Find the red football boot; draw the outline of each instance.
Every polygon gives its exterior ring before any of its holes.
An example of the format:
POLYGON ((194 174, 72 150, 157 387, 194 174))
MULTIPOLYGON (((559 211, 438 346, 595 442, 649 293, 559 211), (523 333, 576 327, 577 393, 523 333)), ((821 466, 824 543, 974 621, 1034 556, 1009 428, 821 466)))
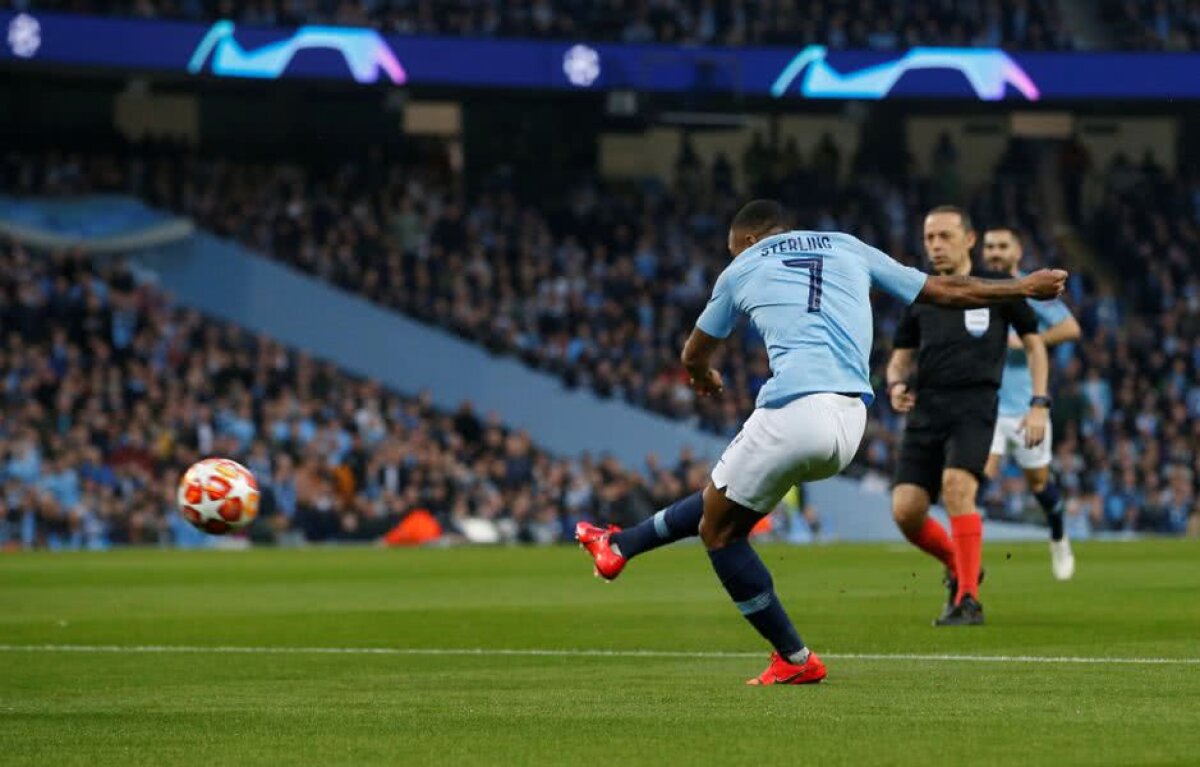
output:
POLYGON ((621 529, 611 524, 606 530, 586 522, 580 522, 576 525, 575 536, 581 547, 585 549, 593 558, 595 575, 607 581, 612 581, 619 575, 627 563, 627 559, 613 551, 610 544, 611 535, 621 529))
POLYGON ((811 651, 804 665, 797 665, 789 662, 777 652, 772 653, 768 668, 760 675, 747 681, 747 685, 796 684, 808 684, 817 683, 826 677, 826 667, 816 654, 811 651))

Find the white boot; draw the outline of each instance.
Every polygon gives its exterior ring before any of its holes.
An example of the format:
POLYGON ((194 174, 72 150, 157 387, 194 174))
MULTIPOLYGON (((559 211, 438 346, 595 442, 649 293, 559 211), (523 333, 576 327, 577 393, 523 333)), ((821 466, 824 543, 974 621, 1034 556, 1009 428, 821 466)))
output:
POLYGON ((1050 547, 1052 570, 1055 580, 1066 581, 1073 577, 1075 570, 1075 560, 1069 539, 1065 535, 1061 541, 1050 541, 1050 547))

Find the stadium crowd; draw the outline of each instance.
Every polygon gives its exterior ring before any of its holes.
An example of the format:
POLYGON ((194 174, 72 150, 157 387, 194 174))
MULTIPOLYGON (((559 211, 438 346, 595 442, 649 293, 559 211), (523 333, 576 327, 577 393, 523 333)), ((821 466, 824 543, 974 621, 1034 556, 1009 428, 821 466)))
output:
MULTIPOLYGON (((677 186, 613 187, 584 182, 559 203, 525 204, 501 186, 468 202, 452 192, 437 161, 391 164, 375 149, 365 162, 320 169, 286 165, 240 164, 171 152, 139 155, 135 160, 51 158, 38 174, 31 165, 9 169, 15 187, 54 194, 95 190, 125 190, 333 283, 561 377, 567 385, 626 401, 727 437, 735 435, 769 373, 766 353, 752 326, 744 325, 719 360, 730 386, 721 401, 694 399, 677 355, 718 274, 727 265, 726 225, 742 197, 734 190, 733 163, 723 155, 707 168, 686 143, 677 161, 677 186)), ((953 145, 938 146, 929 177, 897 184, 872 171, 869 157, 854 158, 854 180, 842 180, 845 161, 828 135, 807 158, 791 140, 776 148, 756 137, 741 159, 746 185, 754 194, 785 198, 798 220, 816 228, 852 231, 909 264, 921 263, 920 230, 911 225, 921 209, 960 193, 953 145)), ((1027 181, 1032 167, 1018 145, 1003 158, 995 186, 976 201, 978 219, 1017 222, 1049 243, 1027 198, 1013 191, 1027 181)), ((895 305, 877 314, 877 337, 889 339, 896 319, 895 305)), ((1029 264, 1042 259, 1041 250, 1034 249, 1029 264)))
POLYGON ((376 27, 388 33, 494 37, 520 37, 625 41, 630 43, 827 45, 833 48, 899 49, 916 45, 1001 46, 1031 50, 1060 50, 1074 47, 1055 0, 958 0, 790 0, 768 1, 716 0, 530 0, 521 3, 495 0, 94 0, 6 0, 11 7, 24 10, 52 10, 146 18, 231 19, 240 23, 271 25, 329 24, 376 27))
POLYGON ((1130 50, 1169 51, 1177 52, 1197 50, 1200 46, 1200 4, 1192 0, 1110 0, 1104 6, 1104 18, 1114 31, 1119 48, 1130 50))
POLYGON ((1070 460, 1092 517, 1110 528, 1181 531, 1190 523, 1194 532, 1200 521, 1197 511, 1197 480, 1200 476, 1200 278, 1194 266, 1200 262, 1200 178, 1167 171, 1148 153, 1139 163, 1118 155, 1103 174, 1103 201, 1093 216, 1093 240, 1103 264, 1128 287, 1119 294, 1104 290, 1083 303, 1084 343, 1068 366, 1059 400, 1064 415, 1071 414, 1068 434, 1073 441, 1060 450, 1062 462, 1081 452, 1085 461, 1070 460))
POLYGON ((651 458, 641 471, 629 472, 610 458, 559 460, 534 447, 527 434, 505 430, 494 415, 477 414, 467 402, 454 413, 437 412, 426 395, 406 397, 342 373, 273 342, 174 307, 152 286, 138 284, 125 266, 99 266, 80 253, 33 254, 11 244, 0 251, 0 321, 5 343, 0 355, 0 545, 101 548, 114 544, 190 543, 200 537, 175 511, 176 484, 183 469, 199 458, 212 454, 234 457, 256 473, 264 492, 261 518, 251 533, 259 539, 376 540, 418 510, 434 517, 449 539, 555 542, 582 516, 627 526, 703 482, 706 469, 685 453, 670 467, 651 458))
MULTIPOLYGON (((731 162, 725 157, 706 168, 686 149, 679 158, 678 190, 655 187, 607 189, 583 183, 560 206, 526 206, 499 188, 469 201, 447 193, 436 171, 379 161, 341 166, 328 172, 289 166, 244 166, 169 153, 128 159, 59 157, 34 161, 9 158, 4 170, 13 188, 54 193, 120 188, 190 215, 203 225, 372 299, 561 376, 565 383, 623 399, 728 436, 734 434, 770 371, 752 327, 742 327, 721 359, 729 389, 721 401, 693 400, 676 355, 717 274, 725 264, 724 224, 736 203, 731 162)), ((1101 275, 1080 274, 1072 281, 1070 302, 1084 326, 1084 340, 1055 351, 1057 466, 1068 492, 1077 537, 1094 530, 1196 531, 1200 444, 1200 334, 1200 282, 1183 267, 1196 259, 1197 187, 1150 166, 1117 163, 1107 173, 1110 194, 1096 220, 1118 230, 1096 240, 1140 254, 1120 296, 1101 275), (1172 255, 1169 267, 1150 261, 1145 246, 1128 250, 1132 242, 1149 242, 1172 255)), ((887 181, 857 157, 854 183, 836 182, 841 162, 831 141, 804 159, 792 144, 774 148, 757 141, 742 159, 747 185, 756 193, 780 194, 810 227, 848 229, 912 264, 920 260, 919 210, 957 192, 956 149, 945 141, 935 153, 929 178, 887 181)), ((995 185, 981 192, 972 208, 978 222, 1015 222, 1026 234, 1027 267, 1056 261, 1056 246, 1025 196, 1014 193, 1032 173, 1027 151, 1015 143, 997 168, 995 185)), ((895 455, 900 419, 878 400, 854 473, 871 482, 885 482, 895 455)), ((987 499, 992 515, 1021 519, 1028 511, 1014 474, 993 485, 987 499)), ((876 371, 881 367, 899 308, 883 302, 877 316, 876 371)))

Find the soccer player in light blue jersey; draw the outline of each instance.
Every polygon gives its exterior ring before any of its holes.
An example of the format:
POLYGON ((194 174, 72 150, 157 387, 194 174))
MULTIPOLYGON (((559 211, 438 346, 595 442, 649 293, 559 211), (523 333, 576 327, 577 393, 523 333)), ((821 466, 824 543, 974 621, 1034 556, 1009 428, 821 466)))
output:
MULTIPOLYGON (((1022 434, 1026 416, 1034 402, 1030 373, 1023 347, 1017 339, 1010 338, 1008 355, 1000 387, 997 424, 984 475, 992 481, 998 476, 1003 461, 1010 453, 1022 470, 1030 489, 1047 516, 1051 538, 1050 544, 1052 571, 1057 580, 1069 580, 1075 572, 1075 558, 1064 529, 1064 501, 1059 487, 1049 471, 1052 458, 1052 432, 1048 424, 1044 440, 1035 446, 1028 448, 1022 434)), ((983 258, 990 270, 1021 277, 1019 266, 1023 254, 1020 233, 1012 227, 994 227, 984 233, 983 258)), ((1039 331, 1047 348, 1080 338, 1080 326, 1062 300, 1045 301, 1029 301, 1039 321, 1039 331)))
POLYGON ((818 682, 826 676, 825 666, 804 644, 778 598, 769 572, 748 541, 750 531, 794 485, 837 475, 855 456, 866 424, 866 406, 874 397, 867 366, 874 333, 869 291, 878 286, 906 303, 919 301, 959 307, 984 306, 1022 298, 1052 298, 1062 293, 1066 272, 1045 270, 1014 280, 986 280, 963 276, 932 276, 897 263, 887 255, 844 233, 788 230, 780 204, 762 199, 748 204, 733 218, 727 243, 734 260, 718 277, 710 300, 683 350, 682 361, 699 396, 718 396, 723 388, 722 376, 709 362, 740 314, 749 317, 767 346, 773 376, 759 393, 756 408, 713 469, 708 486, 625 531, 579 523, 575 535, 594 560, 596 574, 608 580, 616 578, 630 558, 679 539, 700 535, 718 578, 742 614, 774 649, 768 668, 750 684, 800 684, 818 682))

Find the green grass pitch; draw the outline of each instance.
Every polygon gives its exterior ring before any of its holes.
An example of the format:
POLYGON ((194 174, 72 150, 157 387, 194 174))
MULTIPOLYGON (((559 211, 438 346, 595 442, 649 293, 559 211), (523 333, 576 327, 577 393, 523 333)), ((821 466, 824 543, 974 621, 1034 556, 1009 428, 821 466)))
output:
POLYGON ((0 554, 0 765, 436 764, 921 765, 1200 765, 1200 547, 1186 540, 1078 545, 1079 574, 1070 584, 1052 581, 1045 546, 992 544, 985 548, 987 627, 937 630, 929 626, 943 597, 935 564, 902 546, 761 547, 784 600, 806 639, 828 662, 830 678, 816 687, 747 688, 741 683, 764 667, 768 652, 725 597, 698 546, 679 546, 640 558, 612 585, 593 580, 585 554, 571 548, 418 550, 330 549, 223 552, 122 551, 99 554, 0 554), (1142 663, 1048 661, 1064 658, 1156 660, 1142 663), (546 654, 505 654, 488 650, 547 650, 546 654), (310 648, 293 652, 257 652, 253 648, 310 648), (387 653, 342 652, 354 648, 389 648, 387 653))

